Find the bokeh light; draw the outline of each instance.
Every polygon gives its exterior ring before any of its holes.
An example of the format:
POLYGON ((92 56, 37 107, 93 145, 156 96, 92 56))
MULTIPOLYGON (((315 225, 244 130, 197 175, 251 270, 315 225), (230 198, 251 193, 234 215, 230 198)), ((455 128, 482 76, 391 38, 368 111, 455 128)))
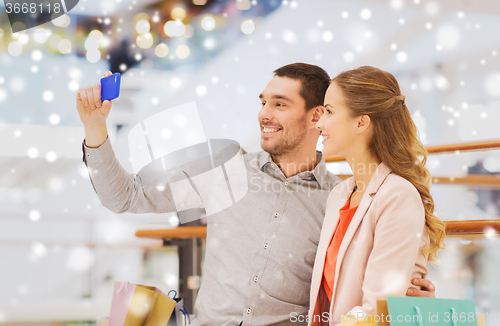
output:
POLYGON ((51 32, 50 30, 46 30, 42 28, 37 28, 39 29, 36 29, 33 35, 33 37, 37 43, 43 44, 44 43, 47 41, 51 34, 51 32))
POLYGON ((363 8, 365 9, 362 9, 360 13, 360 17, 364 20, 369 20, 371 18, 372 14, 371 10, 367 8, 363 8))
POLYGON ((180 44, 176 49, 176 54, 180 59, 184 59, 188 57, 190 54, 190 49, 187 45, 183 44, 180 44))
MULTIPOLYGON (((47 253, 47 249, 45 245, 44 245, 40 242, 35 242, 31 247, 31 251, 33 260, 44 257, 47 253)), ((21 285, 19 291, 19 292, 24 294, 28 292, 28 287, 25 285, 21 285)))
POLYGON ((242 22, 241 27, 241 31, 245 34, 251 34, 253 33, 255 29, 255 25, 253 21, 254 20, 249 19, 242 22))
POLYGON ((27 152, 28 157, 30 158, 34 158, 38 157, 38 153, 39 153, 38 149, 34 147, 30 147, 27 152))
MULTIPOLYGON (((65 28, 65 27, 69 26, 70 22, 71 21, 69 16, 65 14, 62 15, 56 18, 52 19, 52 23, 56 26, 65 28)), ((54 17, 57 14, 53 14, 54 17)))
POLYGON ((69 82, 68 85, 69 90, 70 90, 74 92, 78 91, 79 87, 80 87, 78 81, 74 80, 73 80, 69 82))
POLYGON ((252 4, 250 0, 236 0, 236 8, 239 10, 249 10, 252 6, 252 4))
POLYGON ((175 88, 179 88, 182 84, 182 80, 178 77, 173 77, 170 82, 171 87, 175 88))
POLYGON ((92 30, 88 35, 88 37, 92 37, 96 39, 98 39, 97 40, 99 44, 102 40, 104 36, 102 32, 99 30, 92 30))
POLYGON ((284 30, 282 34, 282 37, 285 42, 289 44, 293 44, 297 41, 297 37, 295 33, 293 31, 289 30, 284 30))
POLYGON ((201 24, 202 28, 207 31, 210 31, 214 29, 216 25, 216 23, 213 17, 209 16, 207 16, 202 19, 201 24))
POLYGON ((24 45, 28 43, 29 41, 29 36, 25 33, 20 33, 18 36, 17 40, 22 44, 24 45))
POLYGON ((396 54, 396 60, 401 63, 402 63, 406 62, 408 57, 406 53, 407 52, 401 51, 396 54))
POLYGON ((204 47, 208 50, 210 50, 214 49, 216 45, 216 41, 212 38, 207 38, 203 43, 204 47))
POLYGON ((171 12, 171 17, 175 20, 183 20, 186 16, 186 12, 183 8, 177 7, 178 8, 174 8, 171 12))
POLYGON ((92 252, 91 252, 89 248, 83 246, 79 246, 72 249, 69 253, 66 264, 67 268, 74 271, 79 272, 83 272, 88 270, 92 265, 94 261, 94 256, 92 252))
POLYGON ((438 75, 434 77, 434 85, 439 89, 443 91, 447 91, 450 87, 450 84, 448 80, 445 76, 441 75, 438 75))
POLYGON ((62 54, 67 54, 71 52, 71 42, 67 39, 62 39, 58 44, 58 49, 61 53, 62 54))
POLYGON ((29 219, 32 221, 38 221, 40 219, 41 215, 39 211, 37 210, 31 210, 29 213, 29 219))
POLYGON ((159 43, 155 48, 155 55, 161 58, 162 58, 168 55, 169 51, 169 47, 165 44, 163 43, 159 43))
POLYGON ((348 51, 344 53, 343 58, 345 62, 349 63, 354 61, 355 57, 354 53, 350 51, 348 51))
POLYGON ((206 95, 207 94, 207 90, 206 86, 202 85, 198 85, 200 86, 197 86, 196 90, 196 94, 201 97, 206 95))
POLYGON ((145 33, 147 34, 138 35, 136 39, 136 43, 140 48, 147 49, 151 47, 153 43, 153 38, 151 34, 152 33, 145 33))
POLYGON ((48 90, 44 92, 42 96, 44 100, 44 101, 49 102, 51 102, 54 98, 54 93, 52 91, 48 90))
POLYGON ((150 30, 150 23, 145 19, 141 19, 139 20, 138 20, 135 26, 137 33, 142 34, 148 33, 150 30))
POLYGON ((18 93, 20 93, 24 91, 26 87, 26 83, 24 78, 20 76, 16 76, 12 78, 11 77, 10 86, 12 91, 18 93))
POLYGON ((12 56, 16 57, 20 55, 22 52, 22 44, 19 42, 15 41, 8 44, 8 53, 12 56))
POLYGON ((185 25, 180 21, 174 21, 172 20, 165 23, 164 28, 164 32, 167 36, 172 37, 177 37, 181 36, 185 33, 186 29, 185 25))
POLYGON ((50 151, 46 153, 46 160, 51 163, 56 161, 57 159, 57 155, 54 151, 50 151))
POLYGON ((59 124, 61 119, 59 115, 54 113, 49 116, 49 120, 50 124, 55 125, 59 124))
POLYGON ((87 38, 84 44, 85 49, 88 51, 95 50, 98 48, 99 44, 99 40, 96 38, 91 36, 87 38))
POLYGON ((334 36, 332 32, 330 31, 324 31, 321 36, 323 41, 326 42, 331 42, 333 40, 334 36))
POLYGON ((101 53, 98 49, 95 49, 87 51, 86 56, 87 60, 91 63, 95 63, 99 61, 101 57, 101 53))
POLYGON ((34 51, 33 51, 31 56, 34 61, 40 61, 43 57, 43 55, 41 51, 40 50, 36 50, 34 51))

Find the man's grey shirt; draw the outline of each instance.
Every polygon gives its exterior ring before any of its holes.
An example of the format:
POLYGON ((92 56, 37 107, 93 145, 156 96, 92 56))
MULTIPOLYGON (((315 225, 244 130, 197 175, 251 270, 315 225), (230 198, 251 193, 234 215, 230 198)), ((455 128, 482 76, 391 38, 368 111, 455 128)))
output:
MULTIPOLYGON (((212 215, 207 218, 207 238, 205 258, 202 270, 202 282, 195 305, 196 325, 239 325, 243 320, 243 325, 301 325, 306 323, 290 322, 291 316, 306 315, 308 310, 311 277, 328 195, 335 185, 341 181, 338 177, 327 171, 322 153, 317 152, 317 164, 314 170, 303 172, 288 178, 271 159, 270 154, 264 151, 245 153, 243 157, 247 171, 248 191, 243 198, 228 208, 212 215)), ((160 188, 142 183, 137 175, 128 173, 118 162, 108 138, 99 148, 88 148, 83 143, 84 161, 88 168, 92 183, 101 202, 105 207, 116 213, 130 212, 135 213, 163 213, 176 211, 169 185, 160 188)))

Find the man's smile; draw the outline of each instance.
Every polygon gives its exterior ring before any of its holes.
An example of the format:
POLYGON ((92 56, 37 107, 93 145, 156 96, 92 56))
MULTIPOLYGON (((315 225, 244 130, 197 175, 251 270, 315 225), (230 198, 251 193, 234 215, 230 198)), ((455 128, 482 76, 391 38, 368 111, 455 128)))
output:
POLYGON ((262 136, 266 136, 267 137, 272 136, 276 134, 280 131, 282 130, 282 129, 278 127, 264 126, 262 128, 262 136))

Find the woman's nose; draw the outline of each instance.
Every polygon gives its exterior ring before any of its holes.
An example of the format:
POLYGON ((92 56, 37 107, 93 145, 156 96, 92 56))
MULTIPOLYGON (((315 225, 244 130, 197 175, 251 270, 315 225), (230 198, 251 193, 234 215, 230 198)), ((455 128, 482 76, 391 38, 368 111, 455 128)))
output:
POLYGON ((315 125, 315 126, 317 129, 322 131, 323 125, 321 117, 319 121, 318 119, 318 121, 315 125))

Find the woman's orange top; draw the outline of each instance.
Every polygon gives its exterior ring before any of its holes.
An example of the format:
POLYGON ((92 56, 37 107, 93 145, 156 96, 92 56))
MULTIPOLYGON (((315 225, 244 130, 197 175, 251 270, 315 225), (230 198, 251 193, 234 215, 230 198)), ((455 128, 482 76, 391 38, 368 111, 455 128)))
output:
POLYGON ((339 221, 330 243, 327 249, 323 273, 322 282, 316 306, 314 310, 313 315, 311 326, 329 325, 326 323, 321 322, 322 311, 329 308, 324 305, 331 301, 335 276, 335 271, 338 252, 344 236, 353 217, 358 207, 349 208, 350 202, 350 197, 345 206, 339 210, 339 221), (328 302, 326 301, 325 294, 328 298, 328 302))
POLYGON ((358 206, 349 209, 350 201, 350 197, 345 206, 339 210, 339 220, 338 224, 331 241, 328 247, 326 254, 324 267, 322 281, 324 288, 330 302, 331 302, 335 276, 335 271, 337 260, 338 252, 344 236, 353 217, 356 211, 358 206))

